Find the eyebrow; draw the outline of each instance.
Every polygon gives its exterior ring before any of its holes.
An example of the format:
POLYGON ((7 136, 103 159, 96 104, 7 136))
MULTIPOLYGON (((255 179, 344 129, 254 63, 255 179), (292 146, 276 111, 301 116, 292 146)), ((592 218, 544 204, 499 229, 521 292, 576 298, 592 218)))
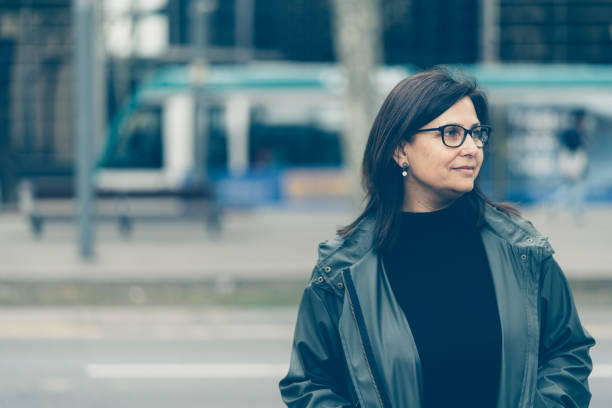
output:
MULTIPOLYGON (((455 122, 451 122, 440 126, 440 127, 443 126, 455 125, 462 126, 462 127, 464 126, 460 124, 455 122)), ((471 129, 477 126, 479 126, 482 124, 479 122, 477 122, 473 124, 467 129, 471 129)))

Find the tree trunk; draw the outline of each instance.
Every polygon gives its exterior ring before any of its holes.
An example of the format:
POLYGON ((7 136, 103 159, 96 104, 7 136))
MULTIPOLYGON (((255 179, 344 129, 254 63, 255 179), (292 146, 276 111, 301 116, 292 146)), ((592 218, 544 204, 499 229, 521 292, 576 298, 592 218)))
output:
POLYGON ((379 0, 333 0, 335 39, 335 50, 337 58, 343 66, 346 78, 345 98, 345 124, 342 144, 344 161, 349 171, 351 187, 355 203, 359 203, 363 196, 360 184, 360 175, 361 163, 364 149, 371 125, 377 111, 379 102, 375 76, 377 67, 383 56, 383 49, 381 37, 381 29, 379 0))

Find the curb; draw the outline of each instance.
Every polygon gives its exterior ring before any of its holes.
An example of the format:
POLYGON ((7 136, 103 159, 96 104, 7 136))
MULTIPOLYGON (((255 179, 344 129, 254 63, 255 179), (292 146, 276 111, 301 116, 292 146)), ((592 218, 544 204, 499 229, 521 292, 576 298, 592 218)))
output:
POLYGON ((173 281, 169 280, 152 280, 94 281, 88 280, 22 281, 8 280, 0 281, 0 306, 10 307, 15 306, 78 306, 82 305, 115 306, 150 306, 155 305, 196 306, 250 307, 265 306, 297 306, 305 284, 302 280, 222 280, 218 279, 173 281))
MULTIPOLYGON (((110 306, 151 306, 156 305, 179 306, 267 307, 272 306, 297 307, 307 280, 291 278, 282 280, 275 278, 243 279, 220 279, 216 278, 200 279, 171 280, 167 279, 147 280, 128 279, 118 280, 48 280, 44 281, 22 280, 0 280, 0 306, 10 307, 37 306, 74 306, 87 305, 110 306)), ((585 279, 568 279, 576 302, 582 304, 612 304, 612 277, 608 279, 595 278, 585 279)))

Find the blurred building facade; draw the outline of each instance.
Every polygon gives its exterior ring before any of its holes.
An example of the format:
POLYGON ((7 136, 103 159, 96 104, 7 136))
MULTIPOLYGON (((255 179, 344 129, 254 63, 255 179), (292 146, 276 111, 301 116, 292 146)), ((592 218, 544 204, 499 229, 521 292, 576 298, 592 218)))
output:
MULTIPOLYGON (((104 0, 96 3, 99 23, 95 30, 105 51, 100 72, 104 121, 111 122, 145 77, 164 67, 198 63, 203 67, 220 64, 235 65, 256 62, 283 62, 295 64, 335 63, 333 17, 329 0, 104 0)), ((438 64, 521 63, 550 64, 612 64, 612 1, 592 1, 562 0, 558 1, 484 0, 380 0, 385 64, 425 67, 438 64)), ((0 5, 0 140, 0 175, 3 201, 14 201, 17 182, 21 177, 33 174, 70 174, 73 163, 73 143, 71 110, 72 74, 72 2, 68 0, 1 0, 0 5)), ((282 165, 336 165, 341 162, 340 149, 331 141, 335 136, 307 126, 269 129, 257 121, 258 109, 253 106, 248 157, 249 165, 274 160, 273 153, 278 153, 282 165), (308 157, 315 157, 325 143, 330 157, 308 164, 308 157), (290 132, 300 147, 295 152, 283 143, 290 132)), ((208 164, 223 168, 229 165, 227 134, 214 126, 220 107, 207 105, 208 164)), ((143 152, 134 167, 153 167, 161 165, 160 146, 149 144, 143 147, 135 137, 132 147, 143 152)), ((145 136, 162 132, 161 113, 153 107, 139 118, 145 136)), ((106 136, 96 142, 102 151, 106 136)), ((120 157, 115 159, 115 166, 122 165, 120 157)))
POLYGON ((3 200, 15 200, 15 184, 22 172, 37 171, 48 171, 51 163, 60 167, 70 167, 72 160, 72 124, 70 116, 71 86, 71 63, 72 53, 70 0, 48 1, 0 1, 0 82, 0 116, 1 120, 0 143, 0 169, 3 200))

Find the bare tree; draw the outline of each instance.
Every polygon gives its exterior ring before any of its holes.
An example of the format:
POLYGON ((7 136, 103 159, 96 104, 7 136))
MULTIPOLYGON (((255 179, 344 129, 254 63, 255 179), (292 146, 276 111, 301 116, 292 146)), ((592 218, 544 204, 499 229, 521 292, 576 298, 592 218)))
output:
POLYGON ((351 176, 351 187, 356 200, 362 197, 359 182, 359 172, 363 151, 371 124, 375 116, 379 101, 376 84, 376 69, 383 56, 383 49, 381 35, 380 0, 332 0, 334 13, 335 49, 338 59, 343 65, 347 79, 346 86, 346 115, 343 142, 343 150, 345 161, 348 165, 351 176))

